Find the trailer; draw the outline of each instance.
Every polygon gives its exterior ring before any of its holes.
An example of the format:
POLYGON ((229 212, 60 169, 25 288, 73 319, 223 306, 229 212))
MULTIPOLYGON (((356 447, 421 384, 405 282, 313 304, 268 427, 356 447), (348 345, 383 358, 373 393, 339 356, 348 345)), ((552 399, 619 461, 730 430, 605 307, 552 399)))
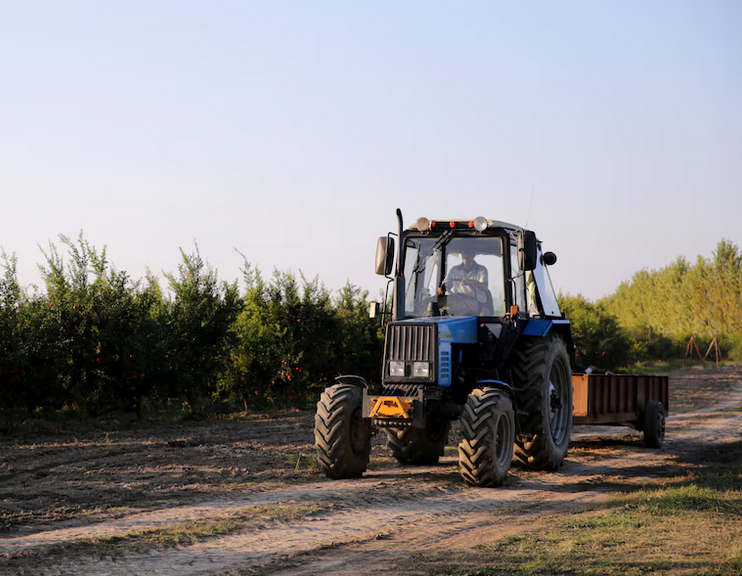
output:
POLYGON ((646 445, 652 448, 660 448, 664 440, 665 428, 665 420, 669 412, 669 381, 667 376, 649 375, 618 375, 606 373, 573 373, 572 378, 574 406, 573 411, 573 425, 606 425, 627 426, 643 432, 646 445))

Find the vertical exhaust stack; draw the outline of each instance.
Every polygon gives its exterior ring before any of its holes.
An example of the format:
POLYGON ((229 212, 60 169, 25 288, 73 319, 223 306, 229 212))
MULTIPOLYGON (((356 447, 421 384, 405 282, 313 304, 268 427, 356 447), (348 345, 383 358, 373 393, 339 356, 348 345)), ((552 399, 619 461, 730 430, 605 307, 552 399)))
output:
POLYGON ((405 298, 404 280, 403 269, 404 264, 402 260, 403 248, 402 244, 403 218, 401 210, 399 207, 396 211, 398 222, 398 237, 399 245, 397 255, 397 260, 396 269, 393 286, 393 321, 403 320, 405 316, 405 312, 404 308, 405 298))

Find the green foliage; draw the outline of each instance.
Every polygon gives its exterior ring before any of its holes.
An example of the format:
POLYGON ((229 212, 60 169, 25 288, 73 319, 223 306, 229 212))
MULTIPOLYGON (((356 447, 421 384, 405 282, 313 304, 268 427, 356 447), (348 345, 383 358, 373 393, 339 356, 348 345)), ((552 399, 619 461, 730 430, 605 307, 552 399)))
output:
POLYGON ((720 345, 725 353, 725 358, 733 362, 742 363, 742 333, 739 334, 730 334, 723 337, 722 336, 720 345))
POLYGON ((197 406, 197 399, 205 397, 214 391, 218 375, 226 366, 234 340, 231 327, 242 306, 236 282, 232 284, 225 282, 219 283, 216 272, 203 260, 196 245, 195 253, 187 254, 181 249, 182 261, 178 268, 178 275, 166 274, 175 300, 168 301, 163 310, 165 353, 168 369, 160 375, 168 396, 176 396, 181 392, 192 407, 197 406))
POLYGON ((197 414, 209 401, 231 401, 234 406, 301 405, 308 403, 341 372, 357 373, 373 380, 377 372, 381 346, 379 326, 367 317, 367 294, 349 283, 335 299, 319 282, 276 270, 269 283, 245 261, 245 291, 242 295, 236 283, 220 282, 216 273, 201 256, 197 245, 191 254, 181 250, 181 260, 176 273, 165 274, 169 288, 164 293, 155 276, 148 272, 144 281, 132 282, 127 274, 109 265, 105 249, 98 251, 81 235, 75 240, 60 235, 62 251, 53 243, 42 250, 45 262, 40 268, 47 292, 28 295, 18 285, 16 257, 2 251, 0 285, 0 415, 19 418, 56 411, 83 416, 124 409, 142 415, 143 407, 183 406, 186 414, 197 414))
POLYGON ((727 240, 721 240, 710 261, 700 257, 693 266, 683 258, 679 258, 668 266, 656 271, 641 270, 635 274, 630 281, 622 283, 614 294, 593 303, 580 296, 560 296, 560 305, 572 322, 573 335, 580 355, 579 362, 605 368, 621 368, 633 363, 659 362, 683 357, 690 337, 694 336, 701 346, 717 337, 724 358, 742 362, 742 258, 736 245, 727 240))
POLYGON ((367 292, 347 282, 339 294, 336 309, 336 313, 340 323, 340 336, 337 342, 337 369, 339 373, 363 375, 372 382, 381 376, 381 368, 382 346, 384 336, 382 327, 379 323, 369 319, 368 314, 369 304, 367 292))
POLYGON ((252 271, 249 263, 245 262, 245 273, 246 291, 243 308, 231 327, 231 335, 235 342, 229 363, 220 380, 219 390, 234 400, 239 400, 246 410, 252 406, 265 405, 267 396, 275 377, 282 353, 282 339, 285 332, 270 317, 265 283, 259 271, 252 271))
POLYGON ((367 294, 349 283, 342 289, 336 302, 316 278, 310 281, 302 276, 300 282, 293 273, 275 271, 269 285, 264 282, 260 273, 245 262, 244 272, 246 288, 244 308, 231 329, 238 341, 232 355, 233 360, 221 379, 219 390, 233 399, 239 399, 246 409, 252 406, 277 405, 303 405, 315 400, 319 393, 340 373, 360 373, 373 380, 376 375, 380 350, 380 335, 377 325, 367 317, 367 294))
MULTIPOLYGON (((43 252, 45 262, 40 268, 47 291, 27 293, 18 285, 16 256, 0 252, 0 415, 25 416, 55 410, 84 415, 124 409, 142 415, 143 407, 184 406, 188 413, 198 412, 205 404, 216 400, 245 408, 309 404, 340 373, 360 374, 372 382, 378 378, 383 336, 379 324, 367 317, 368 294, 349 283, 334 296, 317 279, 275 270, 268 281, 245 260, 243 293, 236 283, 223 282, 200 254, 197 245, 191 254, 182 250, 177 272, 166 274, 168 286, 164 291, 152 273, 137 283, 109 263, 105 247, 98 251, 81 235, 75 240, 60 235, 63 254, 53 242, 43 252)), ((742 362, 742 258, 736 245, 722 239, 710 260, 700 258, 693 266, 681 258, 659 271, 641 270, 609 297, 593 304, 581 296, 560 296, 560 305, 570 320, 581 364, 613 369, 636 363, 681 357, 690 334, 703 343, 717 336, 725 358, 742 362)))
POLYGON ((626 330, 634 341, 641 360, 666 358, 683 354, 690 335, 700 342, 710 342, 714 337, 718 338, 725 356, 742 357, 742 257, 737 246, 728 240, 722 239, 710 259, 698 258, 693 266, 681 257, 667 267, 654 271, 643 270, 635 274, 630 281, 622 283, 615 293, 598 303, 616 317, 620 326, 626 330))
POLYGON ((572 333, 576 346, 576 363, 583 366, 593 366, 605 369, 613 369, 627 365, 630 361, 630 351, 631 345, 625 331, 619 327, 616 317, 605 310, 601 305, 591 303, 579 294, 577 296, 559 295, 559 302, 560 308, 571 322, 572 333))

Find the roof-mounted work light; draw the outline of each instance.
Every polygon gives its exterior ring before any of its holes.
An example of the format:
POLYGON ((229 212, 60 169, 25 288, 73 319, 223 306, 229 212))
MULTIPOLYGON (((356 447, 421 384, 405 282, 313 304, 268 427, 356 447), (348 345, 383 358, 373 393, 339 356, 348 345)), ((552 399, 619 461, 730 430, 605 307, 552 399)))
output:
POLYGON ((489 221, 485 218, 481 216, 478 217, 473 220, 473 226, 477 231, 482 232, 487 229, 489 225, 489 221))
POLYGON ((422 217, 417 219, 416 226, 418 231, 424 232, 429 230, 430 228, 430 222, 426 217, 422 217))

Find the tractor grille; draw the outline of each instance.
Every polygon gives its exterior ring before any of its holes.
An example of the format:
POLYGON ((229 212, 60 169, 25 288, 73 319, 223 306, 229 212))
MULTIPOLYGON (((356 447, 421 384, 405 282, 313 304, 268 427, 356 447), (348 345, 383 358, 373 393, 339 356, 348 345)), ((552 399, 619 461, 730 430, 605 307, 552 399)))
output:
POLYGON ((430 323, 398 323, 400 324, 388 324, 386 333, 383 378, 383 382, 433 384, 437 379, 437 325, 430 323), (399 375, 391 376, 390 371, 391 362, 404 363, 405 376, 399 375), (414 366, 420 363, 428 364, 428 376, 414 376, 414 366))
POLYGON ((390 324, 387 329, 385 357, 389 360, 420 361, 434 362, 435 358, 436 324, 390 324))

